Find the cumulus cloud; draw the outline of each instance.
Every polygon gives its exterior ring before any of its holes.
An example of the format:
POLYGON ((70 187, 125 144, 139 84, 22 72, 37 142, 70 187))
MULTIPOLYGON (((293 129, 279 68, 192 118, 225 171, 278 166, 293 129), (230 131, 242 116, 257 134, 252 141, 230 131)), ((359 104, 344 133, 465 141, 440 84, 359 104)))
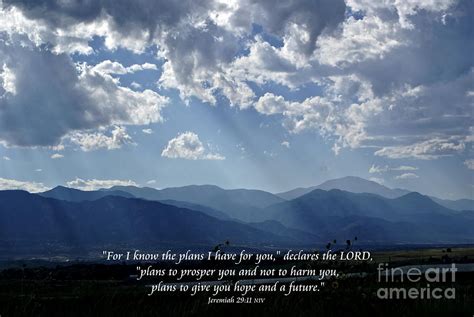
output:
POLYGON ((287 148, 290 148, 290 143, 287 141, 283 141, 282 140, 281 145, 287 148))
MULTIPOLYGON (((468 93, 473 79, 473 61, 463 48, 473 34, 469 27, 470 16, 474 13, 473 4, 466 1, 445 1, 434 6, 428 6, 424 3, 412 2, 404 6, 397 2, 381 2, 377 7, 366 1, 350 1, 349 5, 360 10, 358 18, 351 16, 340 25, 338 31, 321 35, 317 41, 317 48, 305 67, 300 66, 284 54, 285 41, 283 48, 275 48, 266 43, 257 43, 251 47, 249 55, 241 58, 249 67, 242 74, 250 74, 252 79, 261 83, 273 81, 292 88, 307 82, 317 82, 323 90, 323 98, 331 102, 333 116, 324 129, 320 129, 320 118, 307 120, 316 124, 307 125, 298 116, 295 123, 302 123, 302 127, 320 130, 323 135, 336 137, 335 151, 339 151, 342 147, 381 146, 385 147, 404 139, 404 147, 425 141, 427 136, 433 139, 439 138, 466 137, 473 118, 469 115, 472 103, 472 95, 468 93), (433 54, 433 45, 443 50, 444 54, 433 54), (394 11, 403 12, 405 18, 401 19, 394 11), (440 65, 436 73, 432 65, 440 65), (266 57, 272 64, 257 56, 266 57), (448 60, 444 60, 446 55, 453 56, 448 60)), ((273 98, 265 94, 256 104, 257 111, 267 114, 285 113, 286 109, 297 108, 302 103, 285 103, 282 98, 273 98)), ((425 158, 415 155, 410 158, 425 158)), ((310 110, 304 111, 308 117, 310 110)), ((291 128, 295 125, 286 125, 291 128)))
POLYGON ((362 19, 357 19, 353 17, 349 17, 344 23, 340 33, 334 36, 324 36, 318 39, 318 49, 315 53, 319 61, 323 64, 334 66, 345 67, 349 65, 372 59, 383 58, 385 54, 389 52, 395 48, 404 44, 401 38, 394 36, 394 33, 398 31, 396 24, 388 22, 377 16, 367 16, 362 19))
POLYGON ((231 104, 247 108, 252 102, 254 93, 236 69, 229 66, 244 47, 240 46, 242 35, 251 33, 252 27, 256 24, 261 25, 266 32, 282 37, 287 37, 287 33, 298 33, 298 37, 292 38, 288 37, 289 44, 285 47, 290 50, 287 55, 297 54, 306 56, 310 54, 314 48, 316 39, 324 30, 330 30, 338 25, 344 18, 345 3, 341 0, 335 1, 309 1, 303 0, 280 3, 275 3, 271 1, 245 1, 233 2, 215 1, 215 5, 197 25, 175 28, 162 40, 163 54, 167 61, 164 66, 164 71, 160 82, 165 86, 179 89, 182 97, 186 99, 190 96, 195 96, 205 101, 212 103, 216 102, 214 94, 218 91, 228 98, 231 104))
POLYGON ((149 128, 145 129, 142 129, 142 132, 146 134, 152 134, 153 132, 153 130, 149 128))
MULTIPOLYGON (((156 82, 163 88, 177 89, 181 98, 187 102, 193 97, 215 105, 223 95, 234 106, 245 108, 253 107, 263 115, 281 116, 284 127, 294 134, 313 129, 332 142, 336 154, 344 148, 378 147, 377 156, 433 159, 462 152, 460 142, 468 143, 473 97, 474 63, 470 53, 474 50, 472 23, 474 3, 468 0, 400 1, 337 0, 243 1, 111 1, 23 1, 4 0, 0 17, 0 31, 11 46, 0 48, 1 67, 0 76, 0 128, 0 139, 10 145, 29 146, 55 146, 67 134, 117 125, 138 125, 161 121, 161 110, 168 100, 150 89, 140 92, 121 86, 118 76, 146 69, 158 69, 156 82), (75 65, 69 53, 91 54, 95 51, 88 43, 95 37, 103 38, 105 49, 111 50, 121 47, 138 53, 152 46, 163 63, 125 65, 106 59, 94 65, 75 65), (285 94, 277 95, 270 85, 275 84, 294 90, 310 85, 318 86, 312 95, 304 100, 292 100, 285 94), (46 114, 57 114, 50 129, 43 131, 37 122, 21 118, 18 113, 33 113, 40 123, 46 114), (441 149, 423 150, 413 149, 430 140, 438 143, 447 140, 441 149)), ((132 83, 131 88, 138 90, 140 86, 132 83)))
POLYGON ((345 108, 336 100, 317 96, 308 98, 301 102, 285 100, 282 96, 277 96, 271 93, 266 93, 264 96, 260 97, 255 106, 256 110, 265 114, 278 114, 283 116, 283 124, 291 133, 299 133, 306 130, 317 130, 321 135, 329 137, 335 136, 337 141, 336 151, 341 145, 346 146, 357 147, 367 137, 363 126, 369 113, 379 112, 377 104, 368 103, 362 106, 345 108))
POLYGON ((419 11, 438 12, 442 12, 448 9, 456 0, 436 0, 430 1, 420 0, 402 1, 392 0, 380 2, 376 2, 368 0, 348 0, 347 2, 350 7, 355 10, 361 10, 376 13, 392 13, 388 16, 393 19, 397 19, 403 28, 412 28, 413 26, 410 20, 412 16, 416 15, 419 11))
POLYGON ((415 179, 420 177, 417 174, 413 173, 403 173, 403 174, 397 176, 394 178, 398 180, 409 179, 415 179))
POLYGON ((85 3, 74 1, 66 3, 58 1, 47 1, 28 3, 21 1, 5 1, 4 12, 8 11, 8 16, 15 14, 16 19, 6 19, 7 24, 11 26, 7 31, 30 35, 37 43, 51 43, 55 52, 77 52, 88 54, 94 50, 86 45, 94 36, 105 37, 105 46, 109 49, 124 47, 138 52, 149 45, 157 45, 165 62, 160 82, 164 87, 177 88, 184 100, 194 96, 212 103, 216 101, 214 94, 220 92, 234 104, 249 105, 254 94, 244 81, 238 80, 226 71, 227 67, 246 45, 242 39, 251 34, 254 24, 260 25, 269 33, 286 39, 288 54, 297 53, 309 56, 314 49, 317 37, 324 32, 333 30, 344 19, 345 7, 344 1, 310 0, 302 0, 276 4, 272 1, 180 1, 174 4, 167 1, 144 1, 132 4, 124 1, 85 3), (149 15, 150 11, 158 14, 149 15), (51 32, 58 29, 62 32, 51 32))
POLYGON ((72 143, 77 145, 84 151, 90 151, 100 149, 106 149, 110 150, 122 148, 121 147, 126 144, 134 144, 133 140, 124 127, 116 126, 110 133, 110 135, 107 135, 102 132, 89 133, 85 132, 76 132, 68 136, 68 140, 72 143))
POLYGON ((0 55, 15 75, 16 94, 7 95, 0 99, 0 137, 10 145, 29 146, 41 145, 45 146, 58 144, 61 137, 71 129, 79 128, 82 126, 91 127, 101 121, 100 116, 93 116, 86 118, 86 113, 95 114, 97 108, 79 86, 75 68, 69 57, 62 55, 57 56, 46 50, 41 51, 36 49, 18 46, 10 46, 0 41, 0 55), (44 122, 48 122, 48 128, 45 129, 44 122), (31 116, 37 120, 30 120, 31 116))
POLYGON ((285 100, 283 96, 277 96, 271 93, 267 93, 260 98, 255 105, 255 109, 260 113, 269 115, 272 114, 279 114, 283 113, 286 109, 290 107, 289 103, 285 100))
POLYGON ((22 181, 11 179, 0 178, 0 190, 24 190, 32 193, 41 192, 45 191, 51 189, 42 183, 27 181, 22 181))
POLYGON ((15 41, 8 45, 4 41, 0 41, 0 56, 14 75, 15 94, 10 93, 4 94, 0 99, 0 137, 7 145, 18 146, 54 146, 60 144, 62 138, 70 133, 110 126, 114 124, 148 124, 152 122, 160 122, 162 118, 160 112, 167 103, 168 99, 151 90, 146 90, 138 92, 123 86, 109 74, 97 71, 94 67, 86 64, 77 65, 73 63, 70 57, 64 54, 57 55, 47 50, 34 47, 23 46, 15 41), (43 122, 48 122, 47 130, 43 122))
POLYGON ((103 188, 110 188, 114 186, 138 186, 134 181, 130 180, 113 180, 95 179, 91 179, 85 180, 80 178, 76 178, 75 180, 68 181, 67 184, 68 187, 74 188, 86 191, 90 191, 97 190, 103 188))
POLYGON ((157 65, 149 63, 139 64, 134 64, 128 67, 123 66, 121 63, 115 61, 113 62, 109 60, 105 60, 92 67, 93 71, 103 74, 114 74, 121 75, 129 73, 133 73, 144 70, 157 70, 157 65))
POLYGON ((176 137, 170 140, 167 145, 162 152, 162 157, 175 158, 179 158, 191 160, 224 160, 225 157, 217 153, 211 153, 203 144, 200 140, 197 134, 188 131, 188 132, 181 133, 176 137))
POLYGON ((3 156, 3 160, 10 161, 11 160, 10 157, 6 156, 3 156))
POLYGON ((80 65, 80 80, 88 94, 101 105, 101 115, 106 111, 110 111, 109 116, 109 122, 112 124, 118 124, 141 125, 162 121, 161 110, 169 102, 168 98, 160 95, 154 91, 147 89, 140 92, 134 91, 126 87, 120 86, 117 81, 109 75, 96 72, 93 67, 85 64, 80 65))

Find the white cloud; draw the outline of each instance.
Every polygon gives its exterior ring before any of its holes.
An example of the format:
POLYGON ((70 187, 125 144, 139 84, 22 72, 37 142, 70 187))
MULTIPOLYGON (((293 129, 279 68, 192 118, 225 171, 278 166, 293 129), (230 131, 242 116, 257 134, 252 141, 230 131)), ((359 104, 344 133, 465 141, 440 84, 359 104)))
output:
POLYGON ((71 142, 78 145, 83 151, 90 151, 100 149, 106 149, 110 150, 122 148, 121 147, 126 144, 134 144, 132 139, 124 127, 117 126, 111 131, 111 135, 109 136, 101 132, 91 133, 77 132, 72 134, 68 137, 71 142))
POLYGON ((418 170, 418 168, 413 166, 408 166, 404 165, 396 167, 391 167, 387 165, 383 166, 372 165, 369 170, 369 173, 373 174, 374 173, 382 173, 390 171, 413 171, 418 170))
POLYGON ((34 172, 42 172, 43 170, 39 168, 34 170, 36 171, 34 172))
POLYGON ((444 156, 450 156, 462 152, 465 148, 465 144, 462 140, 448 139, 435 138, 433 139, 405 146, 395 146, 385 147, 375 152, 375 155, 379 156, 383 156, 394 159, 407 158, 413 158, 427 160, 435 159, 444 156))
POLYGON ((301 102, 294 102, 286 101, 283 97, 275 95, 271 93, 265 93, 256 104, 256 110, 265 114, 282 114, 284 118, 283 124, 291 133, 298 133, 308 130, 316 130, 323 136, 329 138, 336 139, 338 144, 334 149, 339 150, 341 146, 358 147, 367 137, 364 126, 369 117, 380 111, 378 103, 367 102, 357 106, 353 105, 347 107, 343 105, 337 100, 331 100, 327 98, 317 96, 308 98, 301 102))
POLYGON ((130 66, 126 68, 128 72, 132 73, 135 72, 146 70, 158 70, 156 64, 148 63, 144 63, 142 64, 135 64, 130 66))
POLYGON ((343 24, 341 34, 326 35, 319 38, 317 43, 319 48, 315 53, 316 57, 321 63, 333 66, 339 66, 344 67, 354 63, 359 63, 366 60, 378 58, 383 58, 386 53, 401 45, 404 45, 400 38, 396 24, 388 22, 377 16, 367 16, 362 19, 356 19, 350 16, 343 24))
POLYGON ((255 2, 251 1, 232 2, 226 1, 212 1, 206 2, 182 1, 165 5, 160 2, 148 1, 122 7, 121 2, 102 3, 80 7, 76 3, 58 4, 49 10, 47 15, 40 13, 43 8, 18 2, 6 9, 3 16, 9 33, 19 33, 27 35, 37 45, 49 43, 55 52, 77 52, 90 55, 94 49, 87 44, 95 36, 104 38, 106 48, 113 49, 124 47, 134 51, 142 51, 149 45, 159 46, 159 54, 165 61, 160 83, 165 86, 179 89, 183 100, 193 96, 212 103, 216 100, 214 95, 218 89, 234 104, 249 105, 254 94, 244 80, 237 80, 226 71, 227 67, 246 45, 242 40, 246 35, 251 33, 253 24, 262 25, 266 31, 281 37, 288 38, 287 57, 298 52, 302 56, 309 55, 314 48, 317 37, 324 31, 334 29, 344 18, 345 5, 343 0, 333 1, 330 6, 323 1, 302 1, 276 6, 270 1, 255 2), (293 40, 287 33, 297 33, 293 40), (78 10, 84 13, 80 15, 71 14, 78 10), (151 16, 149 12, 160 12, 151 16))
MULTIPOLYGON (((274 47, 258 38, 250 45, 249 54, 241 57, 233 63, 233 74, 238 74, 241 79, 252 80, 260 84, 274 82, 296 90, 303 83, 317 83, 323 90, 321 97, 330 102, 333 116, 323 129, 319 129, 321 117, 311 118, 311 108, 304 112, 308 120, 297 116, 294 125, 286 124, 295 134, 303 130, 293 128, 299 124, 305 129, 309 128, 319 130, 322 135, 336 138, 337 152, 343 147, 379 146, 388 147, 402 137, 409 137, 411 145, 422 142, 428 137, 433 139, 465 136, 471 123, 470 115, 472 99, 468 93, 473 79, 473 63, 463 47, 470 36, 466 29, 473 7, 462 0, 456 6, 453 1, 440 1, 437 6, 411 0, 406 6, 399 1, 384 1, 372 6, 369 1, 351 1, 355 7, 364 8, 358 18, 348 17, 337 31, 324 33, 317 40, 318 46, 311 57, 301 64, 292 60, 296 53, 288 55, 291 38, 286 37, 281 48, 274 47), (432 54, 433 46, 447 50, 457 58, 446 61, 436 54, 432 54), (434 72, 432 65, 439 65, 440 71, 434 72), (425 35, 430 33, 435 42, 428 39, 425 35), (393 12, 399 12, 403 17, 397 15, 393 12)), ((283 114, 286 120, 285 110, 296 106, 280 97, 268 98, 272 95, 268 92, 254 105, 258 111, 265 114, 283 114)))
POLYGON ((147 181, 146 184, 151 185, 153 185, 157 183, 158 182, 154 179, 147 181))
POLYGON ((65 52, 72 53, 74 52, 84 54, 89 54, 93 52, 93 49, 88 45, 88 41, 92 39, 93 32, 92 34, 93 25, 89 32, 85 32, 85 27, 79 32, 77 32, 79 28, 71 28, 71 30, 62 29, 61 32, 56 32, 40 21, 26 17, 21 10, 13 6, 7 6, 5 4, 0 12, 0 31, 5 32, 11 36, 14 34, 25 36, 31 41, 37 45, 49 43, 53 46, 52 50, 57 53, 65 52), (75 33, 72 29, 76 29, 75 33))
POLYGON ((26 181, 20 181, 12 179, 10 179, 0 178, 0 190, 24 190, 32 193, 41 192, 45 191, 51 189, 42 183, 26 181))
POLYGON ((139 71, 148 70, 157 70, 157 65, 149 63, 139 64, 134 64, 128 67, 123 66, 121 63, 115 61, 105 60, 92 67, 93 71, 100 73, 104 75, 112 74, 121 75, 129 73, 134 73, 139 71))
POLYGON ((385 181, 383 178, 372 177, 370 178, 369 179, 369 180, 377 183, 383 185, 385 181))
POLYGON ((288 141, 284 141, 280 143, 282 144, 281 145, 287 148, 290 148, 290 143, 288 141))
MULTIPOLYGON (((8 45, 0 40, 0 57, 15 76, 16 94, 4 94, 0 99, 0 120, 8 123, 0 125, 0 140, 11 146, 33 147, 38 146, 46 147, 57 146, 67 135, 117 125, 143 125, 162 121, 161 109, 167 105, 169 99, 149 89, 138 91, 122 86, 119 80, 106 71, 106 65, 74 64, 70 56, 64 54, 56 55, 48 50, 24 45, 13 39, 8 45), (32 121, 17 113, 26 113, 38 119, 32 121), (48 122, 48 128, 44 127, 44 122, 48 122)), ((150 64, 144 64, 134 68, 151 68, 150 64)), ((108 68, 121 67, 112 63, 108 68)))
POLYGON ((369 170, 369 173, 373 174, 374 173, 381 173, 386 172, 390 169, 389 168, 388 166, 378 166, 372 165, 369 170))
POLYGON ((76 180, 68 181, 67 186, 69 187, 87 191, 91 191, 96 190, 103 188, 109 188, 115 186, 138 186, 134 181, 130 180, 112 180, 94 179, 90 179, 86 180, 79 178, 74 179, 76 180))
POLYGON ((180 134, 177 137, 170 140, 164 150, 163 150, 161 155, 164 157, 173 158, 179 158, 193 160, 224 160, 225 157, 217 153, 212 153, 204 147, 197 134, 188 131, 180 134))
POLYGON ((418 170, 418 167, 408 166, 401 166, 393 168, 392 169, 392 170, 397 171, 413 171, 418 170))
POLYGON ((420 177, 417 174, 413 173, 404 173, 402 174, 397 176, 394 178, 398 180, 403 179, 415 179, 420 177))
POLYGON ((290 105, 282 96, 276 96, 271 93, 267 93, 260 98, 255 105, 255 109, 260 113, 269 115, 274 114, 280 114, 284 112, 290 105))
POLYGON ((51 159, 59 159, 64 157, 64 155, 57 153, 55 153, 51 155, 51 159))
POLYGON ((4 62, 2 71, 0 73, 0 87, 3 89, 3 93, 1 89, 0 92, 0 97, 6 97, 7 92, 8 93, 14 95, 16 94, 15 76, 13 72, 12 72, 4 62))
POLYGON ((6 156, 3 156, 3 160, 10 161, 11 160, 10 157, 6 156))
POLYGON ((99 73, 104 74, 125 74, 127 73, 127 69, 121 64, 117 62, 113 62, 109 60, 105 60, 101 62, 92 67, 92 70, 99 73))
POLYGON ((130 85, 131 87, 135 89, 139 89, 143 87, 138 83, 136 82, 132 82, 130 85))
POLYGON ((222 95, 233 105, 243 108, 253 107, 264 115, 280 115, 286 128, 293 134, 312 129, 334 142, 333 149, 336 154, 344 147, 356 148, 369 146, 380 147, 379 156, 430 159, 461 153, 459 148, 436 150, 442 154, 412 149, 429 140, 447 140, 466 137, 471 125, 473 65, 471 54, 474 48, 470 28, 474 8, 472 1, 436 0, 384 1, 354 0, 325 2, 313 0, 278 3, 271 1, 184 1, 166 2, 145 0, 124 5, 122 1, 87 3, 64 1, 46 7, 42 2, 16 1, 3 7, 0 13, 0 31, 7 34, 5 41, 12 45, 0 54, 3 64, 1 96, 7 96, 0 103, 0 119, 13 117, 16 109, 34 114, 42 123, 49 119, 44 113, 58 113, 47 132, 40 124, 28 126, 29 120, 20 120, 16 126, 0 127, 0 139, 12 145, 27 146, 55 146, 65 135, 118 125, 138 125, 161 121, 161 110, 169 100, 150 90, 138 92, 121 85, 117 75, 149 69, 162 69, 156 75, 158 84, 165 88, 175 88, 186 103, 192 96, 214 105, 222 95), (89 44, 94 37, 103 38, 107 50, 126 48, 134 52, 142 52, 150 47, 158 49, 159 66, 145 63, 127 66, 108 60, 80 67, 78 72, 67 53, 91 54, 95 50, 89 44), (318 86, 313 95, 303 101, 291 101, 286 94, 275 96, 270 88, 274 83, 296 91, 308 84, 318 86), (14 96, 32 91, 45 93, 19 99, 14 96), (47 104, 55 111, 46 111, 29 105, 47 104), (259 85, 263 96, 257 99, 253 87, 259 85), (254 32, 254 25, 260 25, 263 32, 254 32), (50 100, 54 90, 58 97, 50 100), (10 49, 18 46, 24 49, 10 49))
POLYGON ((52 150, 55 151, 63 151, 65 148, 64 144, 57 144, 59 145, 51 146, 48 148, 52 150))
POLYGON ((465 159, 464 164, 468 169, 474 170, 474 159, 468 159, 470 160, 466 160, 465 159))
POLYGON ((99 103, 104 111, 108 110, 113 117, 111 121, 116 124, 121 124, 142 125, 162 121, 160 110, 170 102, 168 98, 160 95, 154 91, 147 89, 140 92, 134 91, 127 87, 120 86, 116 80, 108 74, 102 74, 94 70, 94 67, 83 64, 80 66, 81 72, 80 79, 83 86, 90 96, 99 103))
POLYGON ((146 134, 152 134, 153 132, 153 130, 149 128, 145 129, 142 129, 142 132, 146 134))
POLYGON ((410 18, 418 12, 424 10, 430 12, 442 12, 448 9, 456 0, 429 0, 431 1, 421 0, 400 1, 396 0, 380 1, 360 0, 348 0, 347 3, 352 9, 365 11, 373 13, 388 11, 397 11, 395 16, 398 20, 401 26, 405 28, 413 28, 410 18))

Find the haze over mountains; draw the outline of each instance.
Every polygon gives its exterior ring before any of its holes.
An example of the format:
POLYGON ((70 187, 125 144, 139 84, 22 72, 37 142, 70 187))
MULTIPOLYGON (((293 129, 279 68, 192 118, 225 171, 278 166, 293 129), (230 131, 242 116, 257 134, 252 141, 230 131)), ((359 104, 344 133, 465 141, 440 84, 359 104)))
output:
MULTIPOLYGON (((372 193, 387 198, 397 198, 410 193, 410 191, 398 188, 394 189, 389 188, 376 182, 353 176, 348 176, 346 177, 330 180, 329 180, 319 185, 305 188, 297 188, 289 191, 276 194, 278 196, 284 199, 289 200, 294 199, 310 192, 316 189, 328 190, 335 189, 356 193, 372 193)), ((462 210, 474 210, 474 200, 468 199, 450 200, 437 198, 430 196, 431 199, 447 208, 461 211, 462 210)))
POLYGON ((114 186, 106 191, 122 191, 130 193, 136 197, 151 200, 161 201, 166 200, 185 201, 191 203, 207 206, 217 210, 224 211, 228 216, 245 221, 251 221, 255 219, 254 215, 258 213, 260 208, 264 208, 277 203, 285 201, 285 200, 273 194, 260 190, 234 189, 226 190, 214 185, 190 185, 190 186, 167 188, 160 190, 149 188, 143 188, 120 186, 114 186))
POLYGON ((386 242, 407 243, 411 242, 428 243, 452 241, 469 241, 474 233, 473 223, 472 219, 461 215, 457 212, 446 208, 433 202, 429 197, 414 193, 410 193, 395 199, 388 199, 374 194, 354 193, 338 190, 326 191, 317 189, 309 193, 289 201, 272 206, 266 210, 271 218, 286 226, 322 235, 327 237, 333 235, 339 238, 357 236, 372 242, 386 242))
MULTIPOLYGON (((326 182, 314 188, 298 189, 276 195, 258 190, 237 189, 227 190, 212 185, 196 185, 159 190, 151 188, 125 187, 116 187, 94 191, 83 191, 59 186, 44 193, 32 194, 22 191, 0 191, 0 249, 8 253, 14 250, 38 250, 58 245, 67 249, 82 250, 104 246, 213 245, 229 240, 235 245, 268 246, 308 246, 325 243, 334 239, 342 241, 356 237, 363 244, 474 243, 474 212, 449 209, 427 196, 398 189, 393 190, 373 182, 353 177, 348 177, 326 182)), ((461 203, 464 210, 473 209, 472 200, 466 200, 461 203)))
POLYGON ((0 233, 1 240, 14 242, 15 240, 35 242, 40 241, 57 244, 62 242, 77 247, 85 247, 120 244, 136 245, 141 247, 158 243, 179 244, 206 244, 210 246, 217 242, 223 242, 223 237, 242 243, 260 243, 264 241, 284 241, 274 235, 237 222, 219 220, 201 212, 159 203, 154 201, 116 196, 107 196, 94 201, 72 202, 48 198, 22 191, 0 191, 0 198, 2 205, 0 212, 0 222, 2 226, 0 233))
POLYGON ((306 188, 298 188, 285 192, 276 195, 287 200, 295 199, 316 189, 326 190, 337 189, 355 193, 370 193, 379 195, 388 198, 396 198, 409 193, 411 191, 400 189, 391 189, 376 182, 352 176, 348 176, 342 178, 329 180, 319 185, 306 188))

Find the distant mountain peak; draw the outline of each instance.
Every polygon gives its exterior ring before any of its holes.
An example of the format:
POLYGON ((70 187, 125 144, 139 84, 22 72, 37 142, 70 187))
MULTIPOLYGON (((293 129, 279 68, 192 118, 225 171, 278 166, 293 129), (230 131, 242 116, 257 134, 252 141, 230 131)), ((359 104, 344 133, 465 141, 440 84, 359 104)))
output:
POLYGON ((428 196, 422 194, 418 192, 410 192, 402 196, 395 198, 401 200, 405 200, 409 201, 412 200, 429 202, 435 204, 435 202, 428 196))
MULTIPOLYGON (((326 181, 316 187, 323 189, 324 187, 341 186, 348 186, 352 185, 361 186, 361 185, 366 186, 372 186, 378 188, 382 188, 387 190, 391 189, 387 187, 376 182, 359 177, 355 176, 346 176, 339 178, 333 179, 326 181)), ((329 188, 332 189, 341 189, 338 187, 332 187, 334 188, 329 188)))
POLYGON ((132 199, 133 195, 127 192, 119 190, 99 191, 85 191, 73 188, 71 188, 59 185, 50 190, 38 194, 43 197, 52 198, 60 200, 76 202, 83 201, 87 201, 96 200, 101 198, 105 196, 120 196, 132 199))
POLYGON ((344 177, 328 180, 320 184, 321 185, 305 188, 299 188, 282 193, 276 195, 282 198, 289 200, 294 199, 310 192, 316 189, 326 190, 327 191, 335 189, 355 193, 367 193, 379 195, 386 198, 397 198, 410 192, 402 189, 391 189, 376 182, 355 176, 346 176, 344 177))
POLYGON ((410 192, 400 197, 400 198, 405 197, 412 197, 419 198, 421 197, 430 199, 429 198, 429 197, 418 192, 414 191, 412 192, 410 192))
POLYGON ((70 188, 62 185, 58 185, 53 188, 47 191, 60 190, 70 190, 74 188, 70 188))
POLYGON ((328 181, 346 180, 353 180, 366 182, 379 184, 375 182, 370 180, 365 179, 361 177, 349 175, 344 177, 336 178, 328 181))

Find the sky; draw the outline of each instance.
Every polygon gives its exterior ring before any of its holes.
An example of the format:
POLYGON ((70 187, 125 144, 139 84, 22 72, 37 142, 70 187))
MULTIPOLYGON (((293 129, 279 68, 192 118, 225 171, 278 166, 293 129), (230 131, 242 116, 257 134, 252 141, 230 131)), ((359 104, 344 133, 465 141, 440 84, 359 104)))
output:
POLYGON ((40 0, 36 1, 0 0, 0 189, 18 188, 36 192, 60 185, 89 190, 116 185, 133 185, 160 188, 193 184, 213 184, 226 188, 254 188, 275 192, 316 185, 326 180, 350 175, 366 178, 393 188, 403 188, 448 199, 474 198, 473 124, 474 76, 474 2, 466 0, 392 0, 210 1, 40 0))

